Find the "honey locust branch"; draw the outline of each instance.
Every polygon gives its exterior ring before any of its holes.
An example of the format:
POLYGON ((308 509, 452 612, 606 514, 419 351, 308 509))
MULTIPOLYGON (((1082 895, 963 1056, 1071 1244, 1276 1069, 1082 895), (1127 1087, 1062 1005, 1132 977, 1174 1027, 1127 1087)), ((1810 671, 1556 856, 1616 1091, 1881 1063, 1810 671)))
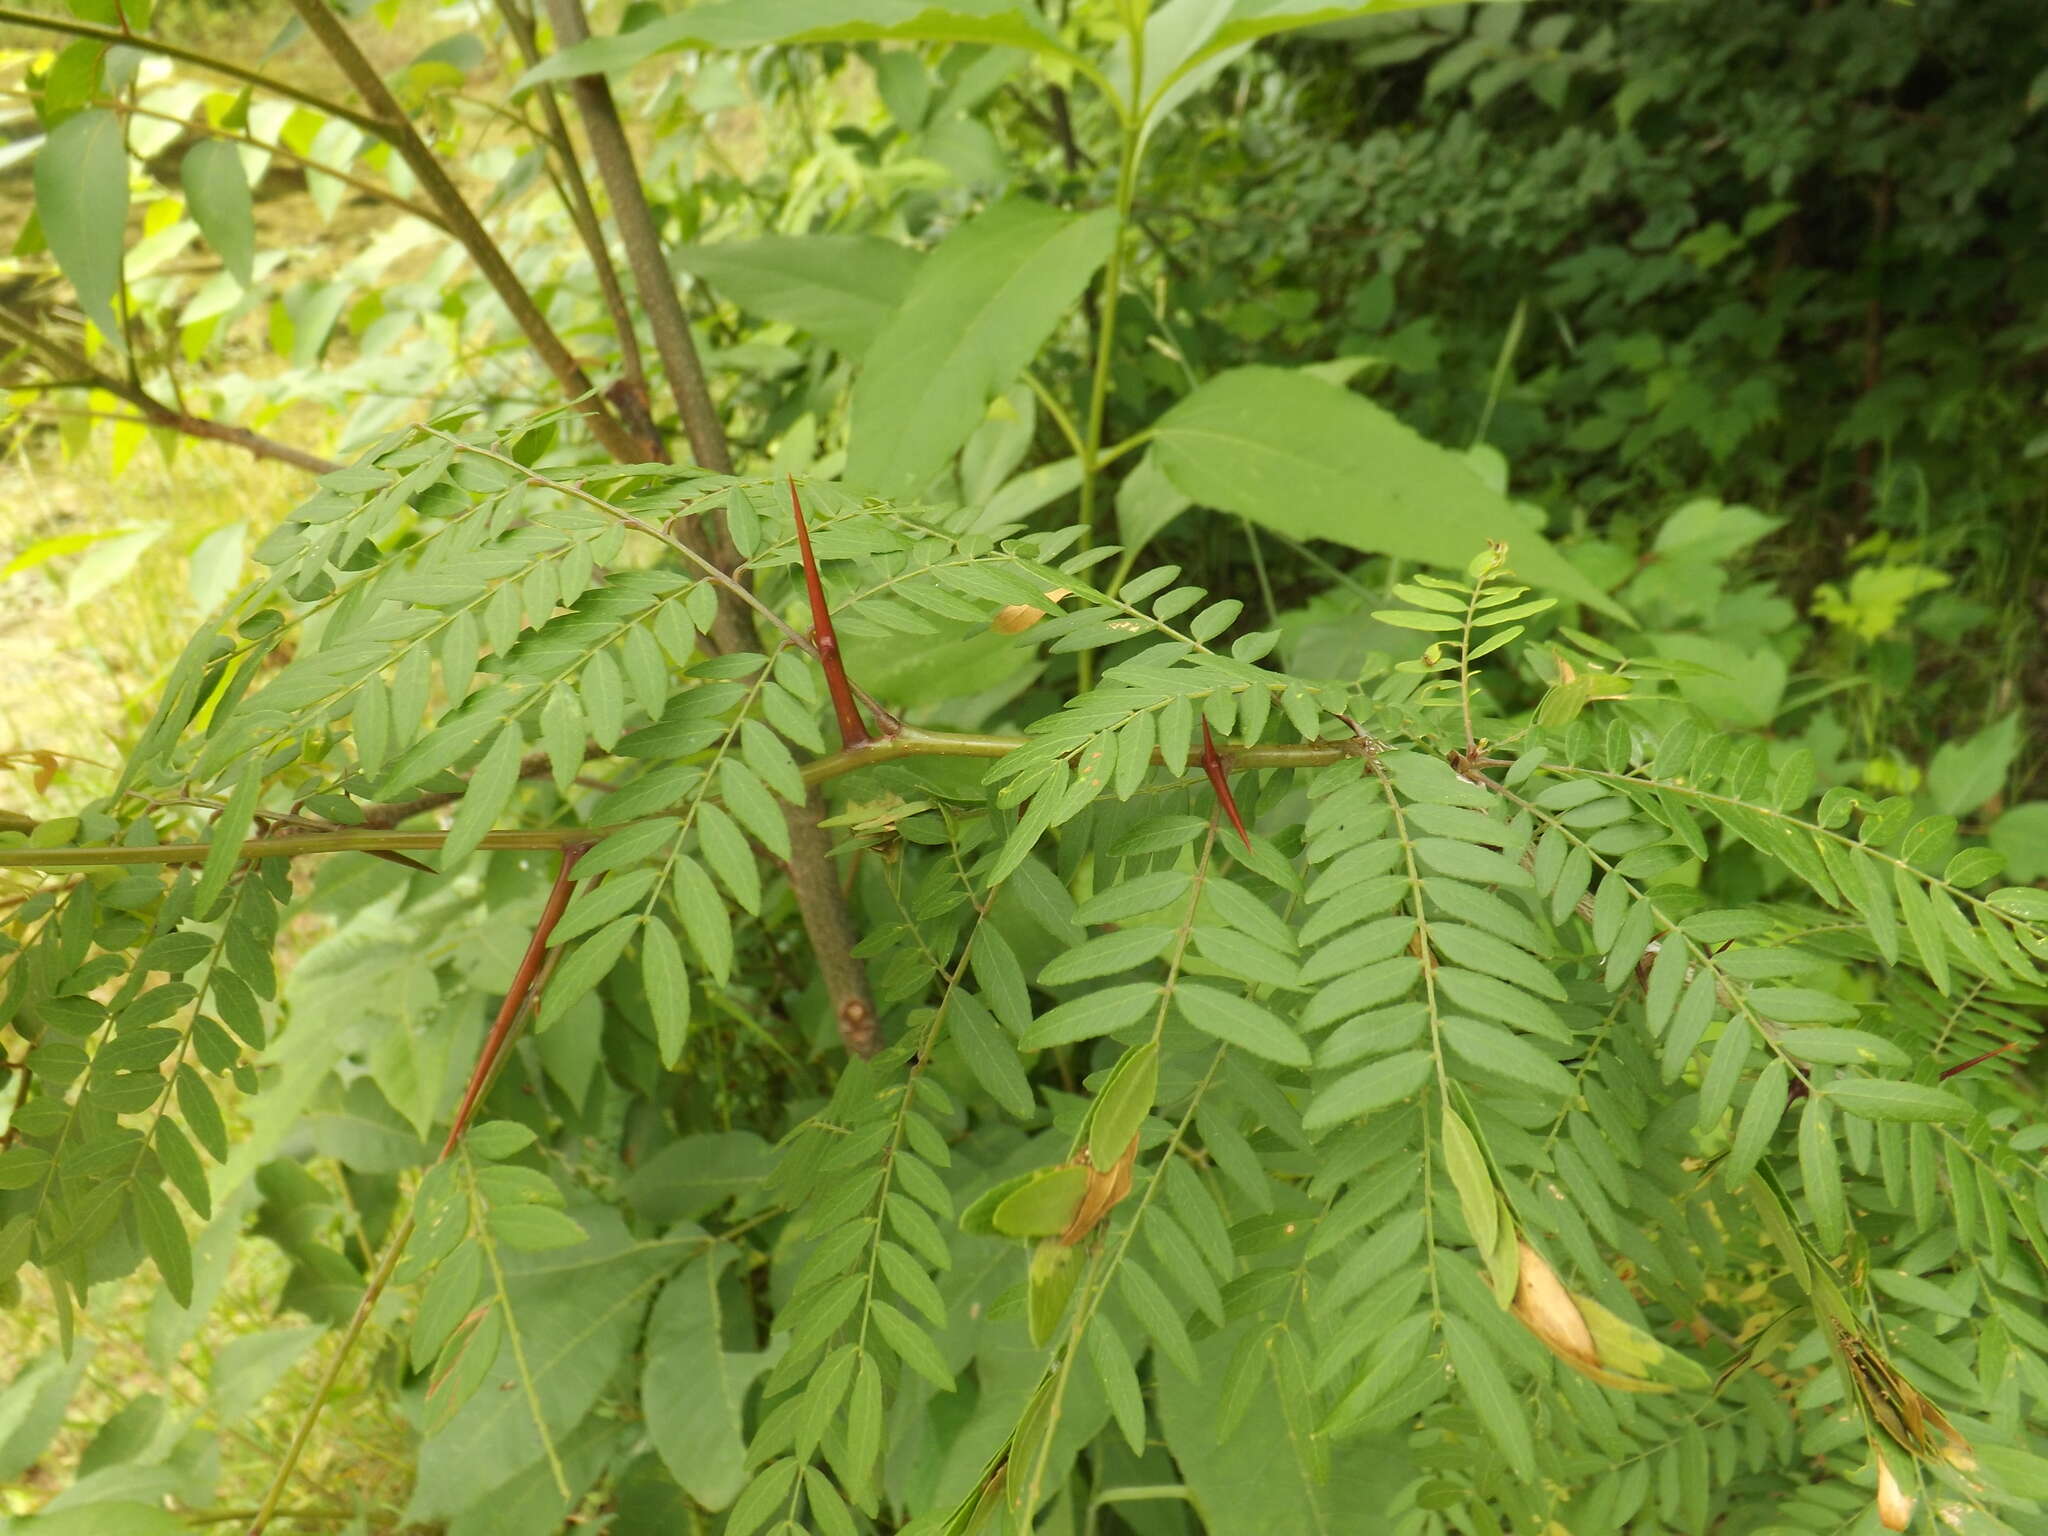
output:
MULTIPOLYGON (((812 787, 874 764, 924 755, 997 759, 1028 744, 1024 737, 927 731, 907 726, 896 736, 873 740, 802 765, 802 778, 812 787)), ((437 830, 403 831, 374 828, 337 828, 331 831, 294 833, 249 839, 240 846, 240 860, 288 858, 340 852, 433 851, 443 845, 447 834, 437 830)), ((139 847, 0 847, 0 867, 48 870, 204 862, 212 848, 205 842, 188 842, 139 847)), ((1219 757, 1228 772, 1320 767, 1369 756, 1368 744, 1355 739, 1219 749, 1219 757)), ((486 834, 479 845, 486 849, 549 850, 594 842, 615 829, 578 826, 499 831, 486 834)), ((25 820, 9 815, 13 825, 25 820)))

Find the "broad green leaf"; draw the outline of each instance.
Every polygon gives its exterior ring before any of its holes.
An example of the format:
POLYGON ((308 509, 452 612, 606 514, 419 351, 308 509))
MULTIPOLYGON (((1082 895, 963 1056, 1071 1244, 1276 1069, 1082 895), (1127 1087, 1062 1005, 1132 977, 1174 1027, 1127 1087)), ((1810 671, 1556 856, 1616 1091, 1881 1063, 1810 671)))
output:
POLYGON ((1039 350, 1107 256, 1116 226, 1110 209, 1075 218, 1019 197, 996 205, 958 228, 924 260, 903 302, 873 341, 852 394, 847 479, 884 495, 907 498, 921 490, 982 421, 989 399, 1011 384, 1039 350))
POLYGON ((670 928, 659 922, 649 922, 642 935, 643 984, 656 1029, 657 1047, 663 1066, 673 1069, 680 1057, 690 1029, 690 1005, 688 984, 680 949, 670 928))
POLYGON ((252 196, 238 146, 225 140, 203 138, 187 151, 181 165, 181 176, 187 207, 195 223, 236 281, 246 289, 252 280, 255 234, 252 196))
POLYGON ((1201 1519, 1188 1527, 1212 1536, 1269 1536, 1300 1532, 1331 1536, 1372 1525, 1359 1512, 1388 1510, 1416 1480, 1418 1470, 1400 1433, 1335 1440, 1327 1475, 1320 1475, 1282 1406, 1257 1321, 1236 1322, 1194 1345, 1200 1374, 1192 1379, 1165 1378, 1156 1394, 1156 1413, 1181 1477, 1196 1500, 1201 1519), (1254 1350, 1254 1369, 1241 1373, 1229 1369, 1232 1359, 1254 1350), (1224 1409, 1237 1396, 1228 1431, 1218 1432, 1224 1409))
POLYGON ((1344 1076, 1316 1095, 1301 1119, 1305 1130, 1315 1132, 1393 1104, 1415 1092, 1430 1076, 1434 1058, 1427 1051, 1414 1049, 1381 1059, 1344 1076))
POLYGON ((1442 1115, 1442 1154, 1475 1245, 1483 1254, 1494 1247, 1498 1234, 1499 1208, 1494 1183, 1475 1135, 1462 1117, 1447 1105, 1442 1115))
POLYGON ((1155 1007, 1160 989, 1156 983, 1130 983, 1100 990, 1061 1004, 1035 1019, 1019 1043, 1025 1049, 1036 1049, 1094 1038, 1131 1025, 1155 1007))
POLYGON ((1096 1099, 1089 1122, 1089 1155, 1096 1168, 1107 1168, 1118 1162, 1150 1112, 1157 1092, 1159 1072, 1157 1042, 1148 1040, 1120 1057, 1096 1099))
MULTIPOLYGON (((1434 6, 1439 0, 1328 0, 1236 0, 1224 8, 1220 20, 1195 43, 1185 46, 1171 68, 1160 72, 1162 89, 1197 71, 1216 57, 1260 39, 1286 31, 1434 6)), ((1181 4, 1162 9, 1194 9, 1194 0, 1181 0, 1181 4)), ((1155 72, 1147 67, 1148 84, 1155 72)))
POLYGON ((35 211, 52 256, 77 293, 80 306, 110 344, 120 347, 123 334, 113 308, 119 287, 129 201, 129 165, 120 116, 108 109, 91 109, 64 120, 51 131, 34 163, 35 211))
POLYGON ((1292 538, 1329 540, 1353 548, 1461 570, 1494 539, 1508 544, 1510 565, 1525 580, 1624 618, 1626 613, 1566 560, 1501 496, 1489 489, 1458 455, 1428 442, 1373 402, 1302 372, 1250 366, 1219 374, 1191 393, 1156 422, 1152 450, 1168 478, 1195 502, 1236 513, 1292 538))
POLYGON ((801 328, 850 357, 863 355, 905 297, 918 270, 921 254, 913 248, 873 236, 807 235, 684 246, 672 252, 673 263, 707 282, 714 292, 753 314, 801 328))
POLYGON ((1534 1475, 1536 1469, 1535 1448, 1519 1395, 1511 1388, 1491 1347, 1478 1329, 1461 1317, 1452 1314, 1443 1321, 1446 1342, 1465 1397, 1507 1461, 1511 1475, 1526 1478, 1534 1475))
MULTIPOLYGON (((580 1246, 535 1253, 500 1250, 509 1304, 509 1318, 520 1334, 523 1350, 497 1349, 473 1396, 420 1446, 417 1483, 405 1518, 425 1522, 449 1519, 476 1503, 479 1467, 488 1467, 493 1485, 544 1461, 543 1439, 559 1445, 596 1402, 640 1338, 649 1300, 684 1252, 680 1244, 634 1243, 615 1213, 587 1206, 572 1214, 593 1236, 580 1246)), ((702 1376, 692 1378, 693 1392, 705 1385, 702 1376)))
POLYGON ((239 848, 250 832, 263 785, 260 761, 249 759, 244 762, 228 801, 211 828, 209 848, 192 901, 193 912, 204 917, 227 886, 239 861, 239 848))
POLYGON ((1900 1081, 1846 1077, 1833 1080, 1823 1091, 1825 1098, 1850 1113, 1866 1119, 1885 1121, 1957 1122, 1970 1119, 1976 1113, 1969 1101, 1950 1091, 1929 1085, 1900 1081))
POLYGON ((169 1293, 179 1306, 188 1307, 192 1301, 193 1274, 191 1245, 174 1205, 159 1185, 144 1179, 133 1185, 135 1214, 145 1248, 156 1265, 169 1293))
POLYGON ((882 40, 929 41, 1017 47, 1062 57, 1074 57, 1035 9, 1019 0, 952 0, 942 5, 926 0, 717 0, 613 36, 592 39, 539 64, 514 84, 517 93, 545 81, 624 70, 660 52, 686 48, 753 49, 772 45, 882 40))
MULTIPOLYGON (((1731 1187, 1739 1187, 1749 1176, 1784 1116, 1790 1071, 1782 1059, 1773 1057, 1764 1067, 1751 1087, 1750 1094, 1738 1122, 1728 1155, 1722 1169, 1724 1181, 1731 1187)), ((1730 1028, 1743 1027, 1731 1023, 1730 1028)))
POLYGON ((1935 810, 1954 816, 1967 816, 1999 794, 2012 761, 2019 748, 2019 714, 2015 712, 1964 740, 1946 743, 1936 751, 1928 772, 1928 786, 1935 810))
POLYGON ((1128 549, 1135 550, 1146 544, 1193 503, 1161 470, 1153 453, 1148 449, 1118 488, 1115 502, 1118 536, 1128 549))
POLYGON ((650 1439, 676 1481, 705 1509, 720 1510, 731 1504, 746 1481, 744 1406, 750 1384, 776 1357, 774 1352, 727 1352, 719 1281, 734 1251, 720 1246, 686 1264, 663 1288, 650 1316, 639 1393, 650 1439))
POLYGON ((1241 996, 1201 984, 1182 982, 1173 997, 1182 1016, 1200 1030, 1241 1049, 1285 1066, 1307 1067, 1312 1055, 1298 1034, 1270 1010, 1241 996))
POLYGON ((617 918, 606 927, 579 942, 549 980, 541 1003, 538 1027, 545 1030, 610 973, 641 921, 637 914, 617 918))
POLYGON ((517 786, 522 752, 522 734, 516 721, 503 727, 481 759, 457 808, 441 852, 441 868, 452 871, 474 851, 503 812, 517 786))
POLYGON ((738 1130, 687 1135, 669 1143, 633 1170, 621 1187, 622 1198, 642 1219, 657 1226, 699 1218, 733 1198, 745 1201, 764 1187, 773 1160, 765 1142, 753 1132, 738 1130))

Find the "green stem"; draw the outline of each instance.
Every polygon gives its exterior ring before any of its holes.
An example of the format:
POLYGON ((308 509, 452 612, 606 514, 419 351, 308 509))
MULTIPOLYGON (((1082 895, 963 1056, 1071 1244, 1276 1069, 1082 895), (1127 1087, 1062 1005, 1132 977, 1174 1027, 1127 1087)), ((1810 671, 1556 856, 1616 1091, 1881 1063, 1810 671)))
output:
MULTIPOLYGON (((1129 114, 1123 115, 1112 244, 1105 265, 1101 289, 1096 353, 1080 456, 1079 516, 1081 549, 1086 550, 1094 545, 1098 481, 1104 461, 1101 453, 1127 240, 1144 137, 1145 117, 1141 103, 1144 53, 1143 7, 1129 22, 1131 69, 1129 114)), ((1078 688, 1084 692, 1093 684, 1094 652, 1083 650, 1077 657, 1078 688)))
MULTIPOLYGON (((1123 127, 1116 197, 1116 221, 1112 244, 1104 269, 1096 352, 1082 444, 1080 496, 1080 523, 1084 550, 1094 543, 1094 513, 1109 390, 1127 238, 1142 147, 1143 120, 1134 116, 1123 127)), ((1143 66, 1142 27, 1132 33, 1133 100, 1137 94, 1143 66)))
MULTIPOLYGON (((872 741, 803 765, 804 781, 814 785, 870 765, 916 756, 999 758, 1025 745, 1027 738, 965 733, 942 733, 906 728, 896 737, 872 741)), ((335 830, 250 839, 241 846, 240 859, 251 860, 349 852, 437 850, 446 842, 446 832, 344 828, 335 830)), ((212 847, 207 842, 188 842, 136 847, 0 847, 0 869, 89 869, 130 865, 204 863, 212 847)), ((1356 739, 1225 748, 1220 755, 1230 772, 1319 767, 1366 755, 1365 745, 1356 739)), ((478 846, 487 849, 549 850, 591 842, 602 834, 585 825, 488 832, 478 846)))
POLYGON ((388 1243, 385 1252, 315 1390, 311 1404, 301 1416, 290 1443, 249 1526, 246 1536, 261 1536, 277 1513, 292 1473, 345 1364, 383 1294, 414 1229, 414 1217, 409 1213, 388 1243))

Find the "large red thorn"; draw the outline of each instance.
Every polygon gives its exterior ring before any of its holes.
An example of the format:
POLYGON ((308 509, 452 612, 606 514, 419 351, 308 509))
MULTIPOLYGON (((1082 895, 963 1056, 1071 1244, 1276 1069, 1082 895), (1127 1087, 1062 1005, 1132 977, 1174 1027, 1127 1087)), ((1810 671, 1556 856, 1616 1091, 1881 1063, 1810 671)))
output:
POLYGON ((844 749, 867 743, 872 738, 855 701, 836 638, 793 475, 788 482, 808 598, 813 620, 813 639, 827 684, 844 749))
POLYGON ((2023 1042, 2015 1040, 1985 1052, 1959 1064, 1950 1067, 1941 1072, 1940 1079, 1944 1081, 1981 1063, 2020 1046, 2023 1042))
POLYGON ((511 1031, 547 959, 548 941, 570 899, 574 887, 573 870, 584 849, 573 844, 564 848, 554 883, 521 962, 482 1049, 441 1152, 442 1160, 450 1156, 460 1141, 496 1065, 505 1050, 511 1031))
POLYGON ((1253 847, 1230 787, 1227 775, 1206 718, 1202 726, 1203 741, 1201 762, 1223 809, 1249 852, 1253 847))

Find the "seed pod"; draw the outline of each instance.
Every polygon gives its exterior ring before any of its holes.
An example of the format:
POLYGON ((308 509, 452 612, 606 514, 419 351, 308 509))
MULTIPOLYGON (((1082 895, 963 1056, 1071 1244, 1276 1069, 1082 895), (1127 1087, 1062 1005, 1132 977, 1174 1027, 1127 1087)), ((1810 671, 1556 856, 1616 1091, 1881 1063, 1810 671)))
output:
POLYGON ((1710 1385, 1708 1374, 1692 1359, 1671 1349, 1591 1299, 1568 1291, 1546 1261, 1525 1242, 1518 1242, 1519 1271, 1511 1310, 1550 1351, 1589 1379, 1619 1391, 1666 1394, 1680 1387, 1696 1389, 1710 1385))
POLYGON ((1894 1476, 1889 1462, 1880 1452, 1876 1455, 1877 1475, 1877 1493, 1876 1504, 1880 1522, 1887 1531, 1904 1531, 1909 1527, 1915 1508, 1915 1499, 1906 1495, 1894 1476))
POLYGON ((1592 1336, 1578 1305, 1550 1265, 1526 1241, 1518 1242, 1519 1270, 1512 1305, 1515 1314, 1551 1351, 1583 1368, 1598 1366, 1599 1362, 1592 1336))
MULTIPOLYGON (((1017 634, 1029 629, 1045 617, 1047 610, 1030 604, 1012 604, 999 609, 991 622, 991 629, 1000 634, 1017 634)), ((1045 595, 1048 602, 1056 604, 1071 593, 1069 589, 1057 588, 1048 591, 1045 595)))
POLYGON ((1139 1138, 1133 1134, 1121 1156, 1108 1168, 1088 1167, 1086 1188, 1069 1222, 1059 1235, 1061 1244, 1070 1246, 1081 1242, 1129 1192, 1139 1138))

